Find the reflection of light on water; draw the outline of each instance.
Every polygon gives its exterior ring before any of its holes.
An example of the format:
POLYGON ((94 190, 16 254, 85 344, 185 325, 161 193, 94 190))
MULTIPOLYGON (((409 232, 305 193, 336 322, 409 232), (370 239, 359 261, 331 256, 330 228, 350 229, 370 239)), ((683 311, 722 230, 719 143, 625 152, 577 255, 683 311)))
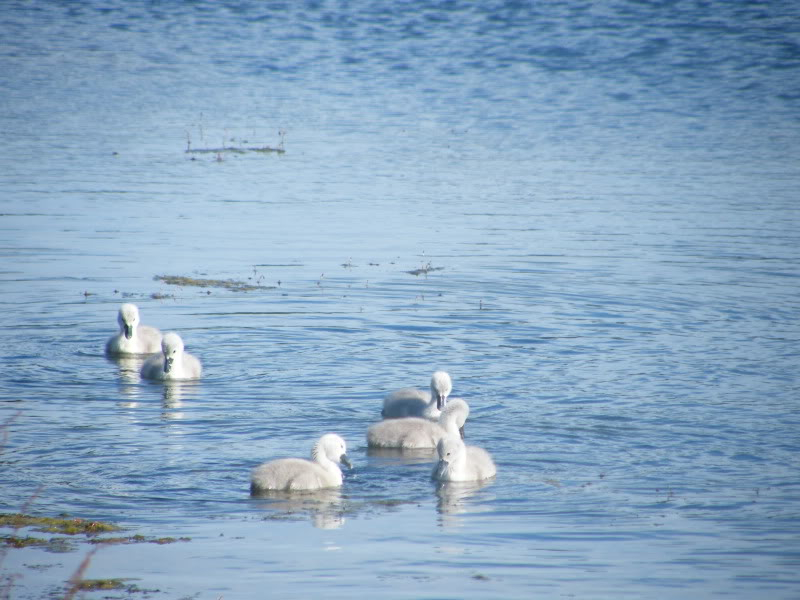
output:
POLYGON ((185 418, 185 413, 179 411, 175 412, 171 411, 165 411, 162 413, 162 417, 167 420, 172 420, 176 421, 181 420, 185 418))
POLYGON ((163 384, 163 395, 162 404, 163 408, 162 417, 171 420, 179 420, 184 418, 184 413, 178 410, 183 407, 183 399, 193 387, 197 385, 197 381, 165 381, 163 384))
POLYGON ((167 409, 173 409, 182 407, 183 403, 182 400, 184 396, 184 391, 182 382, 172 381, 164 382, 163 397, 163 406, 167 409))
POLYGON ((460 526, 462 522, 460 515, 470 510, 475 511, 475 505, 469 501, 474 494, 491 483, 492 479, 475 482, 438 482, 436 492, 438 498, 437 509, 440 514, 440 525, 447 527, 460 526))
MULTIPOLYGON (((255 497, 260 501, 259 506, 270 511, 275 511, 287 516, 299 513, 308 515, 311 523, 315 527, 321 529, 336 529, 341 528, 345 521, 340 488, 299 492, 272 491, 264 492, 255 497)), ((324 548, 329 551, 340 550, 338 546, 332 545, 324 548)))

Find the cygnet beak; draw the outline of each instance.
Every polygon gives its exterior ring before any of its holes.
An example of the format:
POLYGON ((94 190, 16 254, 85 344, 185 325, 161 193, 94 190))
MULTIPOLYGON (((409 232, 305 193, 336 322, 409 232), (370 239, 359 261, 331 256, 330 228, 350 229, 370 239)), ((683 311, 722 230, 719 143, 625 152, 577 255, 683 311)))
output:
POLYGON ((124 326, 124 334, 126 339, 131 339, 133 334, 133 326, 129 324, 126 323, 124 326))
POLYGON ((346 454, 342 454, 339 459, 341 464, 345 465, 348 469, 352 468, 352 465, 348 458, 346 454))
POLYGON ((465 430, 464 426, 463 426, 459 428, 459 431, 461 439, 464 440, 465 438, 465 430))
POLYGON ((174 359, 170 357, 171 358, 165 358, 164 365, 163 369, 165 373, 169 373, 172 367, 172 364, 174 359))
POLYGON ((441 411, 445 406, 447 401, 447 396, 442 394, 437 393, 437 409, 441 411))

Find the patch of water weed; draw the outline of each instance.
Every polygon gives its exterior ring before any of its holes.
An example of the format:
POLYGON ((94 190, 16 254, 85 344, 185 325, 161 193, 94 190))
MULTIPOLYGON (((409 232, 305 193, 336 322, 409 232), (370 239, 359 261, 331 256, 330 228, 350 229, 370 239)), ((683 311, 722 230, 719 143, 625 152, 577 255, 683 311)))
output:
POLYGON ((141 594, 146 596, 161 591, 156 589, 143 589, 132 583, 128 583, 131 579, 117 578, 102 578, 98 579, 83 579, 77 582, 74 587, 74 591, 83 593, 96 591, 107 592, 123 592, 125 595, 116 596, 104 595, 103 598, 123 598, 135 594, 141 594))
POLYGON ((118 526, 98 521, 91 521, 79 518, 59 517, 40 517, 17 513, 5 513, 0 515, 0 527, 10 527, 16 530, 25 527, 31 527, 36 531, 69 535, 76 535, 80 534, 93 535, 122 530, 118 526))
POLYGON ((150 297, 155 300, 173 299, 176 297, 172 294, 166 294, 158 292, 154 293, 152 293, 150 297))
POLYGON ((278 130, 279 142, 275 147, 257 142, 255 144, 247 139, 230 135, 226 128, 220 140, 222 145, 216 146, 207 146, 206 131, 201 115, 200 121, 197 126, 197 136, 202 147, 193 147, 192 131, 186 130, 186 146, 185 153, 196 154, 218 154, 218 161, 223 153, 238 154, 245 154, 249 152, 260 153, 268 153, 285 154, 285 141, 286 131, 282 129, 278 130))
POLYGON ((82 591, 99 590, 117 590, 129 588, 129 584, 124 583, 128 580, 120 578, 107 578, 103 579, 83 579, 77 584, 77 588, 82 591))
POLYGON ((274 286, 269 286, 257 285, 237 280, 229 279, 225 280, 196 278, 187 276, 169 275, 155 275, 154 279, 170 285, 228 289, 232 291, 249 291, 269 289, 275 289, 274 286))
POLYGON ((48 552, 57 553, 64 553, 73 551, 76 545, 67 538, 61 537, 48 538, 50 539, 27 536, 4 535, 0 537, 0 543, 8 547, 18 549, 33 547, 42 549, 48 552))
POLYGON ((431 262, 427 262, 419 267, 419 268, 408 271, 405 271, 409 274, 417 276, 422 275, 426 275, 431 272, 435 271, 444 270, 444 267, 434 267, 431 262))
POLYGON ((93 544, 102 544, 117 545, 124 544, 147 543, 162 545, 170 544, 180 542, 186 542, 191 541, 191 538, 185 537, 176 538, 172 537, 163 537, 157 538, 144 536, 136 533, 136 535, 124 537, 99 537, 90 539, 89 542, 93 544))

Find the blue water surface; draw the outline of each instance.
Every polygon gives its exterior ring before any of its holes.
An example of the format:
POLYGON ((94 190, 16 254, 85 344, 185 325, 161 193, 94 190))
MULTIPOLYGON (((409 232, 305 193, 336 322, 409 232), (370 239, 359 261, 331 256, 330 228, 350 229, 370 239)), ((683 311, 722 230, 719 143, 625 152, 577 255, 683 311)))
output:
POLYGON ((800 6, 793 2, 334 2, 6 2, 0 10, 0 397, 0 511, 109 521, 148 538, 190 538, 173 543, 94 546, 81 538, 67 554, 6 547, 0 565, 9 598, 63 597, 70 578, 89 555, 85 578, 124 578, 153 598, 354 598, 797 598, 800 593, 800 420, 798 375, 800 328, 800 6), (435 369, 446 369, 471 408, 466 442, 487 448, 499 467, 494 481, 440 487, 430 480, 433 457, 367 453, 365 428, 380 418, 381 397, 402 385, 425 387, 435 369), (178 332, 206 369, 202 381, 169 386, 140 381, 137 360, 111 360, 102 353, 122 302, 136 302, 145 323, 178 332), (314 440, 329 430, 344 436, 353 465, 341 490, 301 497, 250 498, 249 471, 265 459, 307 455, 314 440), (246 282, 252 289, 167 284, 162 275, 246 282))

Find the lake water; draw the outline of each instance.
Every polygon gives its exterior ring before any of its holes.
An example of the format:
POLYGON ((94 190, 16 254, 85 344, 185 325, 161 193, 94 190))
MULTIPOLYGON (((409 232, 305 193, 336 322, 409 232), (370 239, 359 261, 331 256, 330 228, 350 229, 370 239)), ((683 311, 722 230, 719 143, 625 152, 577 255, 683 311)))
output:
MULTIPOLYGON (((134 535, 188 537, 188 542, 102 546, 92 555, 85 578, 127 578, 152 598, 561 598, 800 598, 800 278, 800 5, 794 2, 362 2, 111 2, 6 2, 0 10, 0 291, 0 511, 111 521, 134 535), (430 480, 431 457, 370 455, 364 438, 387 392, 406 385, 425 387, 434 369, 446 369, 471 407, 466 440, 492 452, 499 475, 484 485, 438 486, 430 480), (125 301, 138 303, 144 323, 179 332, 206 370, 200 383, 168 386, 139 381, 135 364, 105 358, 102 345, 116 330, 116 309, 125 301), (345 437, 354 466, 340 491, 300 498, 252 499, 248 490, 250 469, 269 458, 307 455, 313 440, 330 430, 345 437), (260 287, 248 291, 166 284, 157 275, 243 281, 260 287), (281 146, 286 152, 190 151, 281 146)), ((7 550, 2 565, 8 598, 58 595, 92 546, 78 541, 75 550, 60 555, 33 548, 7 550)))

